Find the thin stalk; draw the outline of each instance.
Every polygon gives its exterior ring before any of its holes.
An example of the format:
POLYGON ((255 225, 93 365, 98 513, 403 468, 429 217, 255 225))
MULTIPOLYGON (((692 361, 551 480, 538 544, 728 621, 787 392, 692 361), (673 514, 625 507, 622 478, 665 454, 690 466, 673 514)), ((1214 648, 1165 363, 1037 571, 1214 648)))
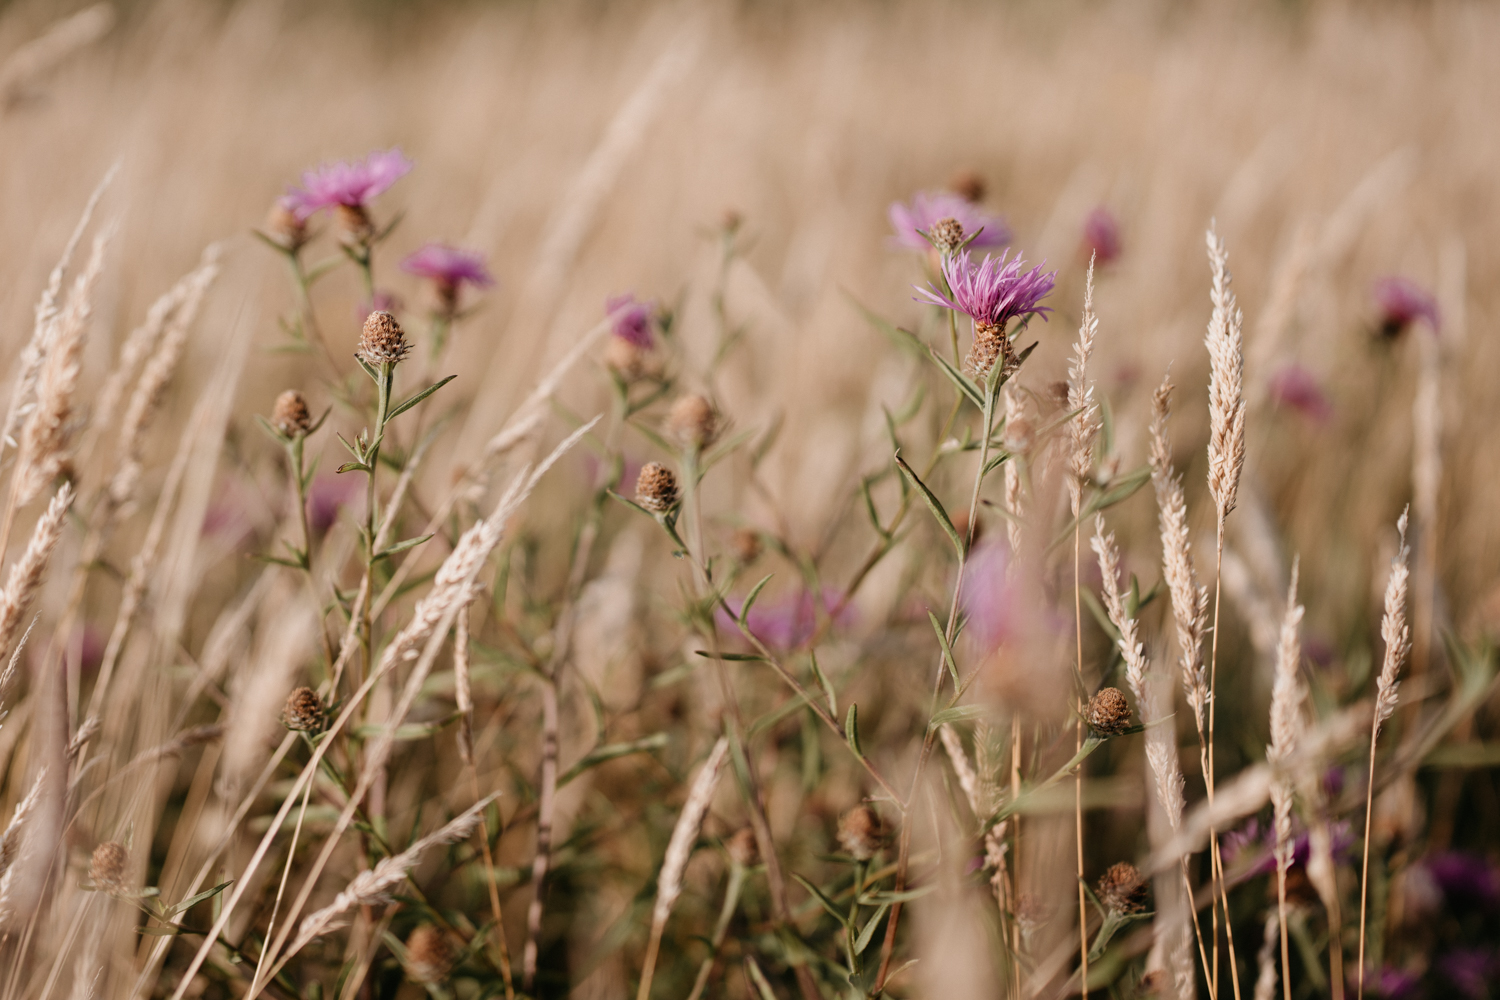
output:
POLYGON ((1380 722, 1378 712, 1373 722, 1370 748, 1362 858, 1358 955, 1357 994, 1359 1000, 1363 1000, 1365 969, 1367 899, 1374 778, 1376 759, 1376 744, 1380 722))
MULTIPOLYGON (((1077 890, 1080 926, 1080 981, 1083 1000, 1088 998, 1088 963, 1086 895, 1084 889, 1085 870, 1084 863, 1084 835, 1082 805, 1082 768, 1075 774, 1075 823, 1077 890)), ((1081 624, 1081 591, 1080 564, 1081 518, 1075 510, 1074 524, 1075 628, 1078 679, 1083 678, 1083 658, 1081 624)), ((1078 719, 1075 725, 1076 752, 1082 748, 1085 705, 1080 698, 1077 705, 1078 719)))
POLYGON ((737 862, 732 861, 723 904, 710 941, 710 952, 701 965, 693 987, 687 1000, 700 1000, 716 962, 730 923, 736 910, 745 879, 745 867, 737 862))
MULTIPOLYGON (((1216 706, 1216 670, 1219 636, 1223 551, 1226 514, 1220 514, 1216 534, 1216 556, 1213 637, 1211 651, 1209 694, 1209 715, 1205 780, 1210 813, 1212 815, 1215 787, 1214 739, 1216 706)), ((1241 994, 1227 891, 1215 825, 1209 824, 1209 840, 1211 877, 1217 886, 1224 916, 1226 943, 1233 992, 1236 1000, 1240 1000, 1241 994)), ((1216 925, 1214 935, 1213 995, 1218 996, 1218 939, 1216 925)), ((1217 907, 1213 910, 1215 925, 1217 921, 1217 907)))

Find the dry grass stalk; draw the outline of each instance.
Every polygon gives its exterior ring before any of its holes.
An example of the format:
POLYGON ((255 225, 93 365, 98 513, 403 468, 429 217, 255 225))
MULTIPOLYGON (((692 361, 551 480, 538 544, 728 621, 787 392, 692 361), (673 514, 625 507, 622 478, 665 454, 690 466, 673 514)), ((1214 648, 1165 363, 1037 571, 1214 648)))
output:
POLYGON ((1298 569, 1294 563, 1278 649, 1271 707, 1271 743, 1266 756, 1274 771, 1269 790, 1274 812, 1275 849, 1284 1000, 1290 1000, 1288 933, 1286 923, 1286 873, 1292 861, 1291 812, 1294 780, 1289 767, 1303 726, 1301 708, 1305 693, 1300 677, 1300 651, 1299 628, 1304 609, 1296 603, 1298 569))
POLYGON ((1019 554, 1023 540, 1022 519, 1026 514, 1024 487, 1020 459, 1029 449, 1030 444, 1024 397, 1009 383, 1004 391, 1007 448, 1012 451, 1012 456, 1004 465, 1005 504, 1008 515, 1006 519, 1007 534, 1012 554, 1019 554))
POLYGON ((35 403, 22 427, 19 458, 14 476, 15 506, 23 507, 36 497, 68 464, 67 447, 73 400, 81 368, 81 355, 92 311, 94 290, 103 267, 103 258, 111 233, 95 236, 89 258, 82 273, 75 279, 65 304, 55 323, 46 357, 38 374, 35 403))
POLYGON ((1210 410, 1209 485, 1221 520, 1234 509, 1245 456, 1245 427, 1246 405, 1243 395, 1243 359, 1242 316, 1230 286, 1232 278, 1227 265, 1227 253, 1223 241, 1211 226, 1206 237, 1213 278, 1211 297, 1213 308, 1205 341, 1210 358, 1209 406, 1210 410))
POLYGON ((729 749, 728 738, 720 737, 696 776, 687 800, 673 830, 658 878, 658 894, 653 910, 651 931, 636 1000, 645 1000, 649 997, 656 959, 663 931, 673 906, 682 889, 682 877, 718 782, 719 774, 729 749))
POLYGON ((6 829, 0 836, 0 926, 8 926, 11 922, 12 895, 17 867, 20 856, 26 821, 39 803, 48 769, 42 767, 38 771, 28 792, 18 804, 6 829))
POLYGON ((45 575, 52 552, 60 538, 65 517, 75 495, 70 484, 64 484, 36 524, 26 550, 11 567, 4 589, 0 591, 0 657, 9 651, 23 616, 35 597, 45 575))
POLYGON ((1376 746, 1381 725, 1393 714, 1397 705, 1400 669, 1410 650, 1410 630, 1406 618, 1409 572, 1408 563, 1410 551, 1406 542, 1408 512, 1404 511, 1397 524, 1399 536, 1398 548, 1392 563, 1385 591, 1381 633, 1385 646, 1382 667, 1377 679, 1375 709, 1371 729, 1364 832, 1363 837, 1358 948, 1358 995, 1362 1000, 1365 974, 1366 924, 1370 835, 1375 777, 1376 746))
POLYGON ((317 937, 343 925, 352 909, 391 902, 391 890, 404 881, 429 848, 455 843, 468 837, 479 824, 481 813, 500 793, 494 793, 474 805, 437 831, 419 840, 399 854, 383 859, 372 868, 361 872, 341 891, 329 905, 309 915, 302 923, 291 948, 295 952, 317 937))
POLYGON ((1263 942, 1257 954, 1258 972, 1253 994, 1253 1000, 1275 1000, 1276 988, 1278 980, 1276 958, 1276 949, 1278 934, 1279 920, 1276 914, 1270 914, 1264 923, 1263 942))
MULTIPOLYGON (((23 634, 8 662, 3 672, 0 672, 0 707, 4 706, 4 701, 16 677, 21 654, 25 648, 30 635, 40 617, 38 614, 32 620, 23 634)), ((0 592, 2 598, 4 592, 0 592)))

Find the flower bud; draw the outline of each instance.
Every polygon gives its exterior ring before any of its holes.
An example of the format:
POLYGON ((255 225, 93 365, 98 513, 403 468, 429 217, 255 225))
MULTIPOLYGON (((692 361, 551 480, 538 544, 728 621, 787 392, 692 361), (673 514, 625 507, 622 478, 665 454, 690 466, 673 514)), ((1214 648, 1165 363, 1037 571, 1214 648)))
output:
POLYGON ((310 412, 304 397, 296 390, 288 389, 278 396, 273 411, 271 424, 286 437, 295 437, 307 434, 311 426, 310 412))
POLYGON ((643 466, 638 476, 636 490, 636 500, 639 505, 652 512, 663 513, 669 511, 677 505, 679 498, 677 482, 674 474, 659 463, 651 462, 643 466))
POLYGON ((128 859, 128 855, 124 846, 114 841, 107 841, 98 845, 92 853, 88 874, 91 881, 104 890, 111 892, 118 892, 124 889, 125 870, 128 859))
POLYGON ((389 312, 377 311, 369 314, 363 326, 357 353, 367 364, 377 368, 384 363, 398 363, 405 358, 410 349, 400 325, 389 312))
POLYGON ((1128 862, 1119 862, 1109 868, 1097 885, 1097 894, 1101 902, 1107 910, 1125 914, 1138 912, 1143 908, 1146 889, 1145 879, 1136 867, 1128 862))
POLYGON ((268 215, 265 226, 268 235, 288 251, 297 251, 308 242, 309 237, 305 222, 298 214, 286 198, 279 198, 273 205, 268 215))
POLYGON ((437 984, 445 981, 453 964, 454 957, 452 948, 441 930, 434 925, 424 924, 415 929, 408 938, 406 942, 408 972, 413 980, 422 984, 437 984))
POLYGON ((945 217, 934 223, 929 231, 929 236, 934 247, 945 256, 950 255, 962 247, 966 235, 962 225, 954 217, 945 217))
POLYGON ((867 861, 880 849, 884 838, 884 829, 879 816, 871 806, 861 804, 846 812, 839 820, 837 838, 840 845, 847 853, 859 861, 867 861))
POLYGON ((1131 711, 1128 703, 1122 692, 1118 688, 1109 687, 1101 690, 1089 701, 1086 711, 1086 718, 1091 730, 1102 736, 1113 736, 1121 734, 1130 727, 1131 711))
POLYGON ((718 417, 709 401, 701 395, 689 394, 678 399, 671 408, 667 423, 670 431, 681 443, 702 449, 715 439, 718 429, 718 417))
POLYGON ((325 714, 321 700, 315 691, 308 687, 299 687, 290 694, 285 705, 283 715, 283 724, 290 730, 304 732, 321 732, 325 723, 325 714))
POLYGON ((756 561, 762 551, 762 544, 760 533, 753 529, 743 527, 736 530, 732 538, 732 548, 737 559, 743 564, 748 565, 756 561))

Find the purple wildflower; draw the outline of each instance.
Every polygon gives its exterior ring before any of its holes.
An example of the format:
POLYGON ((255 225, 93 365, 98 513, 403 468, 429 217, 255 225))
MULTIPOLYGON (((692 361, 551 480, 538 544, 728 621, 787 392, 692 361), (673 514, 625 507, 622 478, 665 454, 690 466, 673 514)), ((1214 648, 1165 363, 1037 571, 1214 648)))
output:
POLYGON ((921 233, 931 231, 933 226, 943 219, 952 218, 961 225, 966 236, 974 236, 971 247, 1001 247, 1009 244, 1013 235, 1002 218, 988 213, 961 195, 949 192, 917 192, 908 204, 893 202, 889 208, 889 218, 895 233, 894 240, 899 246, 925 251, 932 246, 921 233))
POLYGON ((388 290, 376 289, 371 297, 363 300, 356 307, 354 311, 354 319, 361 324, 374 312, 386 312, 395 314, 403 310, 404 304, 399 296, 388 290))
MULTIPOLYGON (((1417 994, 1419 978, 1416 974, 1391 966, 1386 966, 1379 968, 1366 968, 1365 991, 1366 995, 1383 1000, 1412 1000, 1417 994)), ((1355 988, 1357 981, 1357 970, 1351 968, 1347 977, 1350 988, 1355 988)))
POLYGON ((410 171, 413 165, 396 147, 389 150, 372 152, 361 162, 340 161, 324 164, 303 174, 301 188, 291 188, 288 192, 289 205, 299 219, 304 221, 320 210, 342 206, 351 209, 360 209, 410 171))
POLYGON ((1007 262, 1008 251, 997 259, 988 255, 977 265, 972 264, 969 253, 964 250, 945 259, 942 266, 944 276, 952 293, 951 298, 932 286, 926 289, 917 288, 919 299, 966 314, 978 325, 985 325, 1002 330, 1011 319, 1040 315, 1044 320, 1051 309, 1038 305, 1055 285, 1056 272, 1043 273, 1040 264, 1023 274, 1024 260, 1019 256, 1007 262))
POLYGON ((494 280, 486 268, 483 257, 480 253, 439 242, 430 242, 413 253, 402 262, 401 269, 407 273, 433 280, 438 287, 456 292, 458 288, 467 283, 477 288, 486 288, 494 285, 494 280))
POLYGON ((1092 256, 1100 267, 1106 265, 1117 259, 1122 250, 1119 226, 1114 216, 1107 208, 1100 206, 1090 212, 1083 225, 1082 246, 1086 254, 1092 256))
POLYGON ((1439 958, 1437 965, 1442 976, 1456 987, 1463 996, 1475 1000, 1486 1000, 1490 995, 1488 988, 1496 974, 1500 972, 1500 963, 1495 952, 1481 948, 1468 948, 1453 951, 1439 958))
POLYGON ((314 532, 325 532, 336 521, 340 508, 359 499, 362 489, 355 477, 323 473, 315 477, 309 487, 307 498, 308 524, 314 532))
POLYGON ((1488 911, 1500 905, 1500 878, 1489 862, 1481 856, 1462 852, 1451 852, 1436 855, 1427 859, 1424 866, 1451 906, 1475 906, 1488 911))
POLYGON ((655 303, 638 301, 631 292, 606 299, 606 310, 612 322, 612 332, 615 337, 643 350, 648 350, 655 344, 651 329, 651 322, 655 303))
POLYGON ((1275 371, 1269 380, 1268 391, 1272 399, 1278 404, 1287 406, 1316 423, 1324 423, 1333 415, 1333 404, 1311 372, 1298 364, 1287 364, 1275 371))
POLYGON ((964 630, 987 654, 1018 632, 1021 614, 1019 595, 1006 573, 1009 560, 1008 546, 986 540, 976 545, 965 565, 960 599, 966 622, 964 630))
MULTIPOLYGON (((1262 829, 1258 819, 1252 818, 1238 830, 1227 832, 1220 842, 1221 857, 1228 869, 1243 872, 1247 877, 1275 871, 1274 845, 1275 841, 1274 828, 1268 826, 1262 829)), ((1331 852, 1336 863, 1346 859, 1355 839, 1349 822, 1341 821, 1330 824, 1331 852)), ((1302 831, 1293 841, 1293 866, 1306 865, 1311 855, 1310 835, 1302 831)))
MULTIPOLYGON (((758 600, 752 607, 747 618, 747 625, 751 632, 770 647, 783 650, 795 648, 810 639, 816 630, 818 618, 814 595, 810 591, 801 590, 794 596, 758 600)), ((834 615, 835 625, 847 625, 853 618, 853 610, 836 590, 825 588, 820 595, 823 612, 834 615)), ((721 626, 733 630, 736 621, 720 607, 716 616, 721 626)), ((727 601, 736 618, 740 613, 742 602, 727 601)))
POLYGON ((1436 302, 1431 294, 1411 280, 1396 275, 1378 279, 1373 288, 1373 298, 1381 313, 1379 331, 1388 338, 1397 337, 1418 319, 1425 320, 1435 334, 1440 328, 1440 316, 1436 302))

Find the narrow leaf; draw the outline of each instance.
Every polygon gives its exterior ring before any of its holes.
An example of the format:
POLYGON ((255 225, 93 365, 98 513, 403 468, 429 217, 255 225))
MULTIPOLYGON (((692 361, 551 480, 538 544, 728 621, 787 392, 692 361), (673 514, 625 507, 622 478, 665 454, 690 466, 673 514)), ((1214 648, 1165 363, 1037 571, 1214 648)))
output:
POLYGON ((954 684, 956 690, 959 686, 960 682, 955 660, 944 630, 933 612, 929 609, 928 613, 929 619, 942 649, 944 660, 954 684))
POLYGON ((864 759, 860 744, 858 732, 857 704, 851 702, 846 715, 844 725, 847 742, 857 758, 864 759))
POLYGON ((984 410, 984 398, 977 387, 936 351, 929 348, 929 355, 939 368, 960 391, 963 395, 979 409, 984 410))
POLYGON ((748 628, 747 621, 749 612, 762 590, 770 580, 774 574, 767 575, 754 585, 744 600, 738 616, 738 621, 741 626, 748 628))
POLYGON ((817 900, 824 909, 844 926, 848 927, 848 918, 836 905, 830 898, 808 880, 800 875, 793 873, 792 877, 817 900))
POLYGON ((451 375, 441 379, 392 408, 387 416, 387 422, 415 406, 457 377, 457 375, 451 375))
POLYGON ((895 456, 895 462, 904 474, 916 487, 930 510, 952 542, 958 555, 963 557, 965 546, 942 503, 920 479, 905 461, 898 452, 895 456))

